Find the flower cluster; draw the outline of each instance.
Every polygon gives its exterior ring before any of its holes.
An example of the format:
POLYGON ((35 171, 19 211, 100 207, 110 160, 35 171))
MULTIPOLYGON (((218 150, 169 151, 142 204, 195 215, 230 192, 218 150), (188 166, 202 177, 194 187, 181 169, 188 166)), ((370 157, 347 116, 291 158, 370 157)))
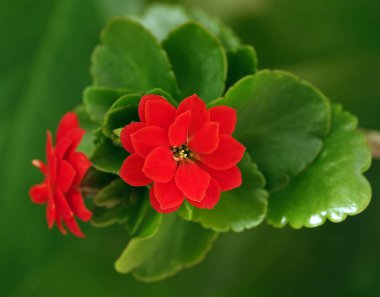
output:
POLYGON ((40 169, 45 177, 44 181, 40 184, 31 187, 30 191, 30 195, 33 202, 39 204, 47 204, 46 211, 46 217, 49 228, 53 228, 54 222, 62 233, 66 234, 67 232, 62 223, 64 222, 70 232, 79 237, 84 237, 76 221, 75 216, 84 221, 90 221, 92 214, 85 206, 82 195, 79 189, 80 184, 91 164, 87 157, 82 153, 76 150, 85 132, 79 125, 77 117, 75 113, 70 112, 64 115, 59 124, 56 136, 56 144, 54 148, 53 144, 52 135, 49 131, 47 132, 46 155, 47 163, 37 160, 33 160, 33 165, 40 169))
POLYGON ((120 177, 131 186, 145 186, 152 184, 150 194, 151 204, 159 212, 165 213, 172 212, 178 209, 185 199, 198 208, 207 208, 211 209, 218 203, 222 191, 228 191, 241 185, 242 179, 241 173, 237 165, 244 155, 245 147, 231 136, 235 128, 237 118, 235 109, 225 106, 216 106, 207 110, 206 105, 197 95, 190 96, 181 102, 177 109, 162 97, 155 95, 147 95, 141 98, 138 110, 140 122, 134 122, 124 127, 120 135, 123 146, 131 155, 126 158, 120 170, 120 177))

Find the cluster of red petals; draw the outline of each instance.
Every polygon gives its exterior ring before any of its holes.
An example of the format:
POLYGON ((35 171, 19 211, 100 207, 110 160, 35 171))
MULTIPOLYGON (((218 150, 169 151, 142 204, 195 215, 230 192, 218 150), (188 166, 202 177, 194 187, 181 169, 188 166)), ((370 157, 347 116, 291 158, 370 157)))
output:
POLYGON ((47 132, 46 154, 47 164, 37 160, 33 160, 33 165, 40 169, 45 177, 42 183, 31 187, 30 191, 30 195, 33 202, 39 204, 47 204, 46 209, 46 217, 49 228, 53 228, 54 222, 63 234, 68 234, 62 223, 64 222, 70 232, 79 237, 85 237, 76 221, 75 216, 84 221, 90 221, 92 214, 85 206, 82 195, 79 190, 80 184, 91 164, 87 157, 82 152, 75 152, 85 132, 84 130, 79 127, 79 123, 75 113, 70 112, 64 115, 59 124, 56 137, 56 144, 54 148, 51 132, 47 132))
POLYGON ((121 133, 121 141, 124 147, 131 155, 126 158, 120 170, 120 176, 128 184, 134 186, 145 186, 153 183, 150 193, 151 204, 159 212, 167 213, 178 209, 185 199, 198 208, 212 208, 218 203, 222 191, 228 191, 241 185, 242 179, 241 173, 237 165, 244 155, 245 147, 231 136, 235 128, 237 118, 235 109, 225 106, 213 107, 207 110, 205 103, 196 95, 187 98, 176 108, 163 98, 157 95, 147 95, 141 98, 138 111, 140 122, 134 122, 124 127, 121 133))

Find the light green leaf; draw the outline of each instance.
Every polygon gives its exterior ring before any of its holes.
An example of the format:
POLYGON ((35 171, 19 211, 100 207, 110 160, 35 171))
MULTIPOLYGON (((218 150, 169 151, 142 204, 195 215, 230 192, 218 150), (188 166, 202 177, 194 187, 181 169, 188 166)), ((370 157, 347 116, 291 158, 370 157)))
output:
POLYGON ((239 167, 242 173, 243 179, 242 186, 234 190, 223 192, 220 201, 213 210, 194 208, 193 213, 192 220, 199 222, 205 227, 220 232, 226 232, 230 230, 238 232, 257 226, 264 220, 266 214, 268 193, 263 189, 265 185, 265 180, 255 164, 251 162, 250 158, 247 154, 240 163, 239 167))
POLYGON ((228 105, 235 108, 238 114, 238 121, 234 136, 245 145, 253 160, 259 167, 268 181, 268 188, 272 190, 281 188, 287 184, 290 178, 302 172, 316 157, 322 148, 324 138, 329 131, 330 123, 330 107, 327 99, 317 90, 309 84, 288 73, 277 71, 269 71, 265 70, 244 78, 234 85, 227 93, 224 98, 213 102, 212 105, 228 105))
POLYGON ((113 89, 105 87, 92 86, 85 89, 84 94, 84 98, 83 100, 85 108, 91 120, 99 125, 103 125, 104 117, 107 111, 118 98, 128 93, 128 90, 124 89, 113 89))
POLYGON ((183 25, 171 32, 168 37, 162 44, 167 52, 176 74, 183 97, 185 97, 196 94, 204 100, 208 102, 217 98, 223 93, 224 89, 227 69, 226 56, 224 50, 218 41, 209 31, 199 24, 191 22, 183 25))
POLYGON ((94 140, 94 132, 98 127, 99 126, 92 122, 90 118, 83 105, 79 105, 81 106, 77 106, 74 110, 78 117, 79 123, 81 128, 85 130, 86 132, 81 141, 79 147, 78 145, 77 151, 83 152, 88 157, 92 154, 95 147, 94 140))
POLYGON ((126 88, 133 92, 139 92, 143 93, 155 88, 160 88, 171 94, 176 95, 178 90, 175 78, 171 66, 165 53, 161 48, 154 36, 139 23, 128 18, 123 18, 119 17, 111 20, 101 34, 102 45, 98 46, 93 55, 92 73, 94 78, 94 84, 100 86, 105 86, 115 88, 126 88))
POLYGON ((243 77, 254 74, 257 70, 258 64, 256 53, 253 47, 248 45, 244 45, 239 47, 234 50, 227 51, 228 67, 228 72, 226 86, 228 88, 230 87, 243 77))
POLYGON ((370 202, 371 188, 363 173, 369 168, 371 161, 371 154, 363 135, 355 130, 358 121, 347 112, 342 111, 341 106, 333 106, 332 128, 330 133, 324 142, 324 147, 318 158, 304 171, 293 179, 288 187, 272 195, 269 200, 268 217, 268 222, 275 226, 280 227, 288 223, 294 228, 307 227, 313 227, 321 225, 328 219, 333 222, 339 222, 345 219, 347 215, 355 215, 364 210, 370 202))
POLYGON ((157 232, 149 237, 142 238, 136 237, 132 239, 120 257, 115 264, 116 270, 121 273, 132 273, 137 279, 145 281, 158 281, 170 276, 182 269, 190 267, 201 261, 206 255, 217 236, 215 232, 205 229, 198 224, 186 221, 182 219, 176 214, 169 214, 163 216, 161 224, 157 232))

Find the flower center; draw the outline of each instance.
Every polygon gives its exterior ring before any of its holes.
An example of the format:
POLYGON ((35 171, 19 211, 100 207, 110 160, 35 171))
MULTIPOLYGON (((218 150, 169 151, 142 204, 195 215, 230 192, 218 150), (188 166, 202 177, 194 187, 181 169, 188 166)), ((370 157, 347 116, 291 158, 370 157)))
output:
POLYGON ((174 159, 177 161, 184 160, 184 159, 189 158, 191 159, 193 156, 193 154, 189 148, 187 144, 184 144, 178 147, 172 147, 172 151, 174 159))

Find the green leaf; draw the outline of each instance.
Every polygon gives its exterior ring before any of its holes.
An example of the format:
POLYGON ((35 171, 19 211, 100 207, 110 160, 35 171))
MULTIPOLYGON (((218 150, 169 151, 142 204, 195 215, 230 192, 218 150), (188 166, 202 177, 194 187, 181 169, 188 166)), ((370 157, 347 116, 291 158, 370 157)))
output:
POLYGON ((99 139, 97 143, 90 159, 91 159, 93 165, 97 170, 109 173, 118 174, 122 164, 128 155, 124 148, 116 145, 109 139, 104 137, 99 139))
POLYGON ((85 108, 91 120, 99 125, 103 125, 104 118, 106 113, 115 101, 123 95, 127 94, 129 90, 123 89, 113 89, 105 87, 92 86, 85 89, 84 94, 84 100, 83 100, 85 108))
POLYGON ((137 279, 145 281, 157 281, 173 275, 181 269, 190 267, 201 261, 206 256, 218 234, 210 230, 205 229, 198 224, 186 221, 182 219, 176 214, 169 214, 163 216, 161 224, 157 232, 149 237, 142 238, 136 237, 132 239, 120 257, 115 264, 116 270, 121 273, 132 273, 137 279))
POLYGON ((192 220, 201 223, 204 227, 212 229, 219 232, 226 232, 230 230, 238 232, 257 226, 264 220, 266 214, 268 193, 263 189, 265 185, 265 180, 255 164, 251 162, 250 158, 247 154, 240 163, 239 167, 242 173, 243 179, 242 186, 234 190, 223 192, 220 201, 213 210, 194 208, 192 220))
POLYGON ((131 191, 131 187, 124 182, 124 181, 120 179, 116 179, 106 186, 95 196, 94 200, 94 204, 99 207, 111 208, 119 204, 123 201, 127 201, 127 200, 130 195, 131 191))
POLYGON ((172 71, 171 66, 165 53, 161 48, 154 36, 139 23, 128 18, 120 18, 122 17, 111 20, 101 34, 101 40, 103 44, 97 47, 93 55, 92 73, 94 78, 94 84, 100 86, 105 86, 115 88, 126 88, 133 92, 139 92, 143 93, 155 88, 160 88, 171 94, 176 95, 178 90, 174 74, 172 71))
POLYGON ((171 32, 163 44, 175 71, 183 97, 189 96, 195 93, 207 102, 217 98, 223 93, 226 76, 227 66, 225 52, 218 41, 209 31, 199 24, 191 22, 183 25, 171 32))
POLYGON ((369 168, 371 161, 371 154, 363 135, 355 130, 358 121, 347 112, 342 111, 341 106, 333 106, 332 129, 325 141, 323 150, 317 159, 303 172, 292 180, 289 186, 279 192, 273 194, 269 199, 268 222, 275 226, 280 227, 288 223, 294 228, 307 227, 313 227, 321 225, 328 219, 333 222, 343 221, 347 215, 355 215, 364 210, 370 202, 371 188, 363 173, 369 168))
POLYGON ((91 224, 95 227, 99 228, 108 227, 115 224, 124 224, 127 219, 127 217, 128 209, 119 204, 119 205, 114 206, 111 208, 95 207, 93 211, 93 215, 91 220, 91 224))
POLYGON ((239 38, 235 35, 231 29, 226 26, 217 18, 212 17, 200 10, 196 9, 185 9, 182 5, 166 4, 153 4, 147 8, 142 16, 136 17, 136 19, 140 22, 150 31, 154 34, 159 41, 166 39, 169 33, 176 28, 192 20, 200 23, 216 36, 217 36, 223 46, 228 49, 236 48, 240 43, 239 38))
POLYGON ((254 74, 257 70, 258 64, 257 56, 255 51, 253 47, 248 45, 244 45, 232 50, 227 51, 228 67, 228 72, 226 85, 228 89, 239 80, 244 77, 248 75, 254 74))
POLYGON ((86 132, 81 141, 79 147, 78 145, 77 151, 83 152, 86 156, 90 156, 92 154, 95 147, 94 140, 94 132, 98 127, 97 125, 92 122, 90 118, 83 105, 79 105, 81 106, 77 106, 74 110, 78 117, 79 123, 80 123, 80 127, 86 131, 86 132))
POLYGON ((327 99, 317 90, 309 84, 288 73, 277 71, 269 71, 265 70, 242 79, 231 88, 223 98, 212 103, 214 105, 228 105, 235 108, 238 114, 238 121, 234 136, 245 145, 253 160, 259 167, 268 181, 268 188, 272 190, 281 188, 287 184, 291 177, 300 173, 314 160, 322 148, 322 140, 329 131, 330 121, 330 107, 327 99))
POLYGON ((120 98, 112 105, 108 111, 105 116, 103 129, 103 133, 108 137, 117 136, 112 132, 116 129, 121 128, 133 121, 139 121, 138 112, 138 105, 141 99, 141 95, 135 94, 129 94, 131 95, 126 95, 120 98))

